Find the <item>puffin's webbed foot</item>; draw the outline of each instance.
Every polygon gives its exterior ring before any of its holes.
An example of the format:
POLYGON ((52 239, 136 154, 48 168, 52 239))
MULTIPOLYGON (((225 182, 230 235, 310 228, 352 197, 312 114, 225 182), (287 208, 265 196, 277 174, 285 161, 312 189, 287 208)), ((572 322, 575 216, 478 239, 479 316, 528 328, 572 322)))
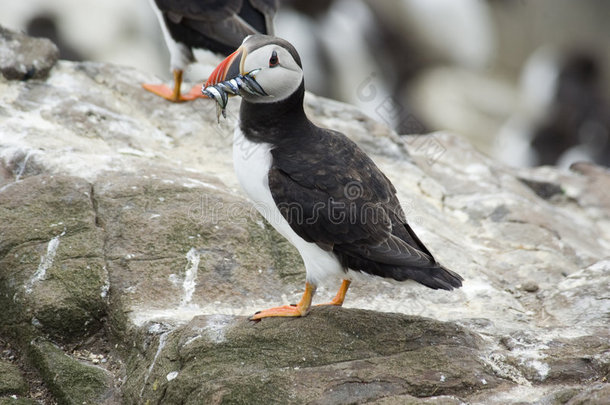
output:
POLYGON ((304 316, 308 310, 304 310, 297 305, 283 305, 285 306, 275 307, 256 312, 249 320, 257 320, 268 317, 297 317, 304 316))
POLYGON ((187 93, 183 95, 180 91, 182 82, 182 70, 174 70, 173 74, 174 76, 174 88, 172 89, 164 84, 142 84, 143 88, 169 101, 176 102, 192 101, 198 98, 207 98, 201 94, 201 85, 196 85, 187 93))
POLYGON ((174 90, 170 89, 167 85, 163 84, 142 84, 142 87, 146 90, 150 92, 166 99, 173 102, 178 102, 182 101, 179 93, 176 97, 174 90))
POLYGON ((249 320, 259 320, 268 317, 300 317, 306 315, 311 305, 311 303, 316 287, 306 282, 305 291, 299 303, 295 305, 287 305, 268 309, 257 312, 249 320))

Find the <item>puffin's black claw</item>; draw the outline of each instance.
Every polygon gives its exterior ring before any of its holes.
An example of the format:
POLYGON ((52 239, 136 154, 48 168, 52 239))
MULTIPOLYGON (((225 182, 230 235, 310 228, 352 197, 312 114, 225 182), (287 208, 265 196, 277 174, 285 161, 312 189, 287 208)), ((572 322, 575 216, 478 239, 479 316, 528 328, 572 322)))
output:
POLYGON ((252 316, 248 318, 249 321, 257 323, 261 321, 261 319, 253 319, 256 315, 262 312, 263 311, 259 311, 255 312, 252 316))

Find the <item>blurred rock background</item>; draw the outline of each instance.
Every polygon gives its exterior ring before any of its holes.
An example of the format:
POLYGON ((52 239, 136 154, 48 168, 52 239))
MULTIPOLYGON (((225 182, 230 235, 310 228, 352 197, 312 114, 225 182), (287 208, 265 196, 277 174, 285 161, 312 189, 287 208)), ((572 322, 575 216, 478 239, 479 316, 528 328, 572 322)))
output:
MULTIPOLYGON (((424 133, 436 130, 450 130, 466 136, 482 151, 512 166, 553 165, 567 166, 576 161, 586 160, 605 165, 610 165, 610 25, 610 3, 598 0, 520 0, 285 0, 276 19, 276 34, 294 42, 303 57, 308 89, 317 94, 354 104, 374 119, 390 125, 402 134, 424 133)), ((132 66, 155 74, 169 82, 168 54, 158 23, 147 1, 37 0, 14 1, 2 0, 0 24, 38 36, 48 37, 59 45, 61 59, 102 61, 132 66)), ((199 54, 203 66, 192 66, 187 76, 192 81, 203 80, 217 60, 213 55, 199 54)))

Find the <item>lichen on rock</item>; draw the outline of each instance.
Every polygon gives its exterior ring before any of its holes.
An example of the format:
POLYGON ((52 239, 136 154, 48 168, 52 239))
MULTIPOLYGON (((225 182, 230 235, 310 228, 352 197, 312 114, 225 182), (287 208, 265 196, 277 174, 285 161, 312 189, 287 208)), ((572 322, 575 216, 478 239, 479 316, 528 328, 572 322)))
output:
POLYGON ((38 338, 30 344, 30 355, 32 360, 41 374, 43 379, 59 403, 66 404, 94 404, 113 403, 106 401, 115 399, 113 389, 113 380, 111 375, 101 368, 84 364, 66 354, 60 349, 51 343, 38 338))

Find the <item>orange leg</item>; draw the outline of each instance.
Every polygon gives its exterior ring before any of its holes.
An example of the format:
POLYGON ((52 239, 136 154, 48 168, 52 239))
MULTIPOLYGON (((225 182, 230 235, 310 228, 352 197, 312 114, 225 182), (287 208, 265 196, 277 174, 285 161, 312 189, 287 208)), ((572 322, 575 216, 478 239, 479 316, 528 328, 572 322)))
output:
POLYGON ((253 320, 257 320, 268 317, 298 317, 306 315, 307 312, 311 305, 312 299, 316 289, 314 286, 307 282, 305 287, 305 291, 300 301, 297 305, 287 305, 263 310, 256 313, 249 319, 253 320))
POLYGON ((171 90, 167 85, 163 84, 155 85, 157 84, 142 84, 143 88, 149 91, 170 101, 175 102, 191 101, 197 98, 206 98, 201 93, 201 85, 195 85, 188 93, 183 96, 180 92, 181 88, 183 71, 178 69, 173 70, 174 82, 174 86, 171 90))
POLYGON ((327 303, 319 304, 316 306, 325 306, 329 305, 338 306, 342 306, 348 289, 351 283, 351 281, 346 279, 343 279, 342 283, 336 295, 331 301, 327 303))

